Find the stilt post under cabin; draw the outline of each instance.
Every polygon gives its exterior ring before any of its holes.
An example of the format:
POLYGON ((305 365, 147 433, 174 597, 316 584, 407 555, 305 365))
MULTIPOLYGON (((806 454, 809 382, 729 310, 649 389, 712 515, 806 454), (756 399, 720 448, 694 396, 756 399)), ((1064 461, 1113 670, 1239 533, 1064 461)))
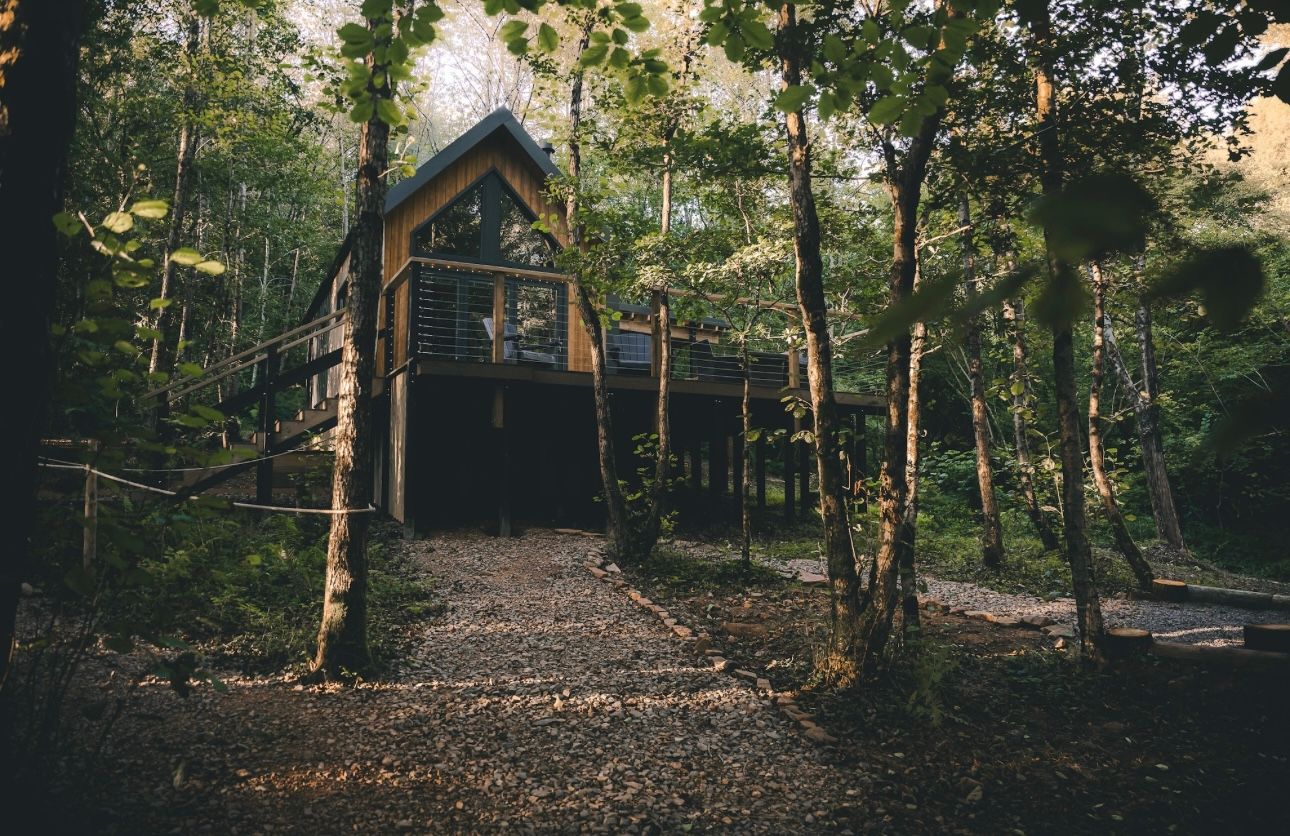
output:
POLYGON ((691 442, 689 451, 690 469, 690 484, 693 491, 697 494, 701 492, 702 488, 702 455, 701 442, 697 437, 691 442))
MULTIPOLYGON (((812 453, 810 444, 803 441, 797 445, 800 501, 799 506, 804 517, 806 516, 811 504, 810 478, 812 453)), ((797 426, 800 431, 802 421, 798 421, 797 426)))
POLYGON ((261 388, 258 448, 259 461, 256 466, 256 489, 257 503, 268 504, 272 503, 274 462, 271 457, 274 451, 273 438, 276 422, 275 418, 276 406, 277 348, 275 344, 270 344, 261 363, 259 379, 261 388))
POLYGON ((852 456, 853 474, 853 493, 858 500, 862 511, 867 509, 868 492, 865 482, 867 475, 867 457, 868 453, 867 436, 867 413, 861 412, 856 417, 853 452, 852 456))
POLYGON ((786 523, 790 524, 794 522, 796 497, 795 490, 795 467, 794 444, 792 440, 792 428, 791 423, 784 435, 782 445, 784 484, 784 518, 786 523))
POLYGON ((709 487, 712 497, 722 497, 727 493, 729 475, 728 468, 728 456, 727 437, 719 417, 713 426, 710 444, 710 470, 709 487))
POLYGON ((745 453, 745 444, 742 431, 738 431, 730 436, 733 490, 734 495, 740 498, 740 508, 746 499, 743 495, 744 485, 745 453))
POLYGON ((766 507, 766 464, 767 448, 764 431, 759 431, 755 444, 756 460, 756 470, 755 474, 756 486, 756 500, 758 509, 763 512, 766 507))
POLYGON ((509 538, 512 534, 510 476, 509 432, 507 426, 505 388, 499 384, 494 390, 492 417, 498 465, 496 471, 498 494, 498 537, 509 538))

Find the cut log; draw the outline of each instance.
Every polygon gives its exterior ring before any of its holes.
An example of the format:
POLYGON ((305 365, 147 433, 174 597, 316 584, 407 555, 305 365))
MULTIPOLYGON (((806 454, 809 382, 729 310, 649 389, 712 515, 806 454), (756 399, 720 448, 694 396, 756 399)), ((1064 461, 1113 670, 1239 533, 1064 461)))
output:
POLYGON ((1276 607, 1275 596, 1271 593, 1206 586, 1190 585, 1188 589, 1188 600, 1238 607, 1257 609, 1268 609, 1276 607))
POLYGON ((1223 646, 1217 647, 1166 642, 1153 642, 1150 651, 1154 656, 1188 662, 1202 664, 1208 667, 1286 672, 1290 672, 1290 654, 1263 651, 1237 647, 1223 646))
POLYGON ((1153 595, 1160 600, 1174 602, 1181 602, 1186 600, 1188 596, 1188 585, 1181 581, 1157 578, 1153 580, 1152 585, 1153 595))
POLYGON ((1244 643, 1246 648, 1253 650, 1270 651, 1284 653, 1290 653, 1290 624, 1250 624, 1244 626, 1244 643))
POLYGON ((1125 659, 1143 656, 1149 651, 1153 642, 1152 635, 1149 631, 1135 628, 1117 627, 1106 630, 1104 638, 1104 650, 1110 659, 1125 659))

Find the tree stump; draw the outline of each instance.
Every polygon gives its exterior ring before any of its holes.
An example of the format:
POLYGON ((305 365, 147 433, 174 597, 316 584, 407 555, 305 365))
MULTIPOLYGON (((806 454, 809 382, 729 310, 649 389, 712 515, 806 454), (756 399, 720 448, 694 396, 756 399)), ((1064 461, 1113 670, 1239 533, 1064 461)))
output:
POLYGON ((1186 583, 1181 581, 1157 578, 1153 580, 1152 589, 1154 597, 1159 600, 1173 602, 1181 602, 1187 599, 1188 588, 1186 583))
POLYGON ((1250 624, 1244 626, 1244 643, 1246 648, 1256 650, 1290 653, 1290 624, 1250 624))
POLYGON ((1112 659, 1125 659, 1143 656, 1150 650, 1153 642, 1152 634, 1148 631, 1135 628, 1118 627, 1108 629, 1104 636, 1104 648, 1108 657, 1112 659))

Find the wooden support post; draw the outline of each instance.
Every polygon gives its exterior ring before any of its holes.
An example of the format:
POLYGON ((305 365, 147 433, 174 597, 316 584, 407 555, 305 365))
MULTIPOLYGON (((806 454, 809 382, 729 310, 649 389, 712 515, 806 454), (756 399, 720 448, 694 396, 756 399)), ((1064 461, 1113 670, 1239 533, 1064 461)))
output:
MULTIPOLYGON (((661 339, 670 339, 670 334, 662 334, 657 326, 659 321, 661 304, 661 294, 655 290, 652 294, 651 305, 651 320, 653 336, 651 343, 650 376, 657 379, 660 375, 662 347, 661 339)), ((657 415, 654 422, 657 426, 657 415)))
POLYGON ((509 437, 505 413, 505 391, 503 386, 499 385, 494 388, 492 423, 494 429, 495 443, 498 453, 498 465, 496 469, 498 489, 498 537, 509 538, 512 534, 510 482, 510 464, 509 437))
POLYGON ((867 429, 868 417, 866 413, 861 412, 857 417, 854 438, 854 449, 852 457, 853 467, 853 480, 854 489, 862 510, 867 510, 868 491, 864 484, 868 473, 867 462, 868 451, 867 438, 867 429))
POLYGON ((736 432, 730 438, 733 491, 734 495, 743 499, 744 471, 746 465, 745 458, 745 442, 742 432, 736 432))
POLYGON ((766 462, 767 448, 764 433, 759 434, 755 443, 756 463, 755 479, 756 483, 756 499, 757 507, 760 511, 764 511, 766 507, 766 462))
POLYGON ((798 444, 798 464, 800 497, 799 506, 804 517, 806 516, 811 505, 810 476, 812 468, 812 450, 809 444, 803 442, 798 444))
POLYGON ((97 441, 91 441, 90 446, 90 464, 87 466, 84 493, 83 567, 87 572, 91 572, 96 561, 97 541, 98 494, 98 475, 93 469, 99 445, 97 441))
POLYGON ((259 378, 261 387, 258 452, 260 459, 256 466, 256 488, 257 502, 263 504, 271 504, 273 491, 274 451, 273 435, 276 429, 276 396, 278 356, 276 345, 270 345, 262 362, 259 378))
POLYGON ((496 273, 493 278, 493 295, 492 312, 493 326, 492 349, 492 362, 500 364, 505 362, 505 289, 506 279, 504 274, 496 273))
POLYGON ((799 351, 795 348, 790 348, 787 352, 787 384, 790 389, 795 390, 801 387, 799 351))
POLYGON ((689 452, 690 464, 690 484, 693 491, 697 493, 702 490, 702 456, 701 441, 696 438, 691 444, 689 452))
POLYGON ((709 487, 711 495, 715 497, 724 496, 727 491, 729 475, 728 470, 728 457, 727 438, 719 423, 712 428, 712 435, 710 443, 710 470, 709 487))
POLYGON ((784 516, 785 522, 791 524, 795 517, 795 506, 796 498, 794 476, 795 466, 794 443, 791 439, 791 426, 790 432, 785 434, 782 451, 783 457, 784 487, 784 516))
POLYGON ((413 362, 405 371, 403 415, 391 417, 388 445, 393 445, 396 432, 402 432, 403 453, 400 473, 394 481, 395 489, 402 492, 401 499, 404 513, 403 524, 403 535, 405 539, 414 539, 416 535, 416 517, 420 496, 411 474, 421 471, 410 464, 419 451, 414 430, 417 424, 416 366, 413 362))

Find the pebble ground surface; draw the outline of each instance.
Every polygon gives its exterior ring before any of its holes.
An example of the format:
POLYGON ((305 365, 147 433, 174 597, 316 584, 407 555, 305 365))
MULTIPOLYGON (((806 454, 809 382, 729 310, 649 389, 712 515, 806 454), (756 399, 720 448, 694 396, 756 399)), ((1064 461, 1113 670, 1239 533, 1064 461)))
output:
POLYGON ((411 659, 387 680, 351 688, 298 686, 282 679, 229 679, 227 695, 204 686, 182 702, 161 685, 147 686, 117 737, 112 774, 95 824, 102 832, 156 833, 729 832, 863 831, 868 802, 856 788, 865 780, 863 765, 835 763, 829 749, 809 743, 766 697, 694 656, 658 622, 611 585, 595 580, 583 565, 597 539, 534 531, 518 541, 457 534, 406 543, 434 574, 448 611, 421 626, 411 659))
MULTIPOLYGON (((1101 605, 1106 627, 1133 627, 1151 631, 1157 640, 1214 646, 1242 644, 1244 624, 1279 623, 1288 620, 1286 611, 1250 609, 1201 603, 1177 603, 1149 600, 1135 600, 1120 597, 1102 599, 1101 605)), ((1073 598, 1063 597, 1048 600, 1025 594, 996 591, 972 583, 944 580, 925 575, 921 578, 927 585, 926 597, 940 602, 950 608, 989 612, 998 615, 1019 618, 1042 615, 1057 623, 1071 625, 1075 624, 1075 604, 1073 598)), ((825 574, 826 568, 821 561, 793 559, 776 566, 788 574, 825 574)))

